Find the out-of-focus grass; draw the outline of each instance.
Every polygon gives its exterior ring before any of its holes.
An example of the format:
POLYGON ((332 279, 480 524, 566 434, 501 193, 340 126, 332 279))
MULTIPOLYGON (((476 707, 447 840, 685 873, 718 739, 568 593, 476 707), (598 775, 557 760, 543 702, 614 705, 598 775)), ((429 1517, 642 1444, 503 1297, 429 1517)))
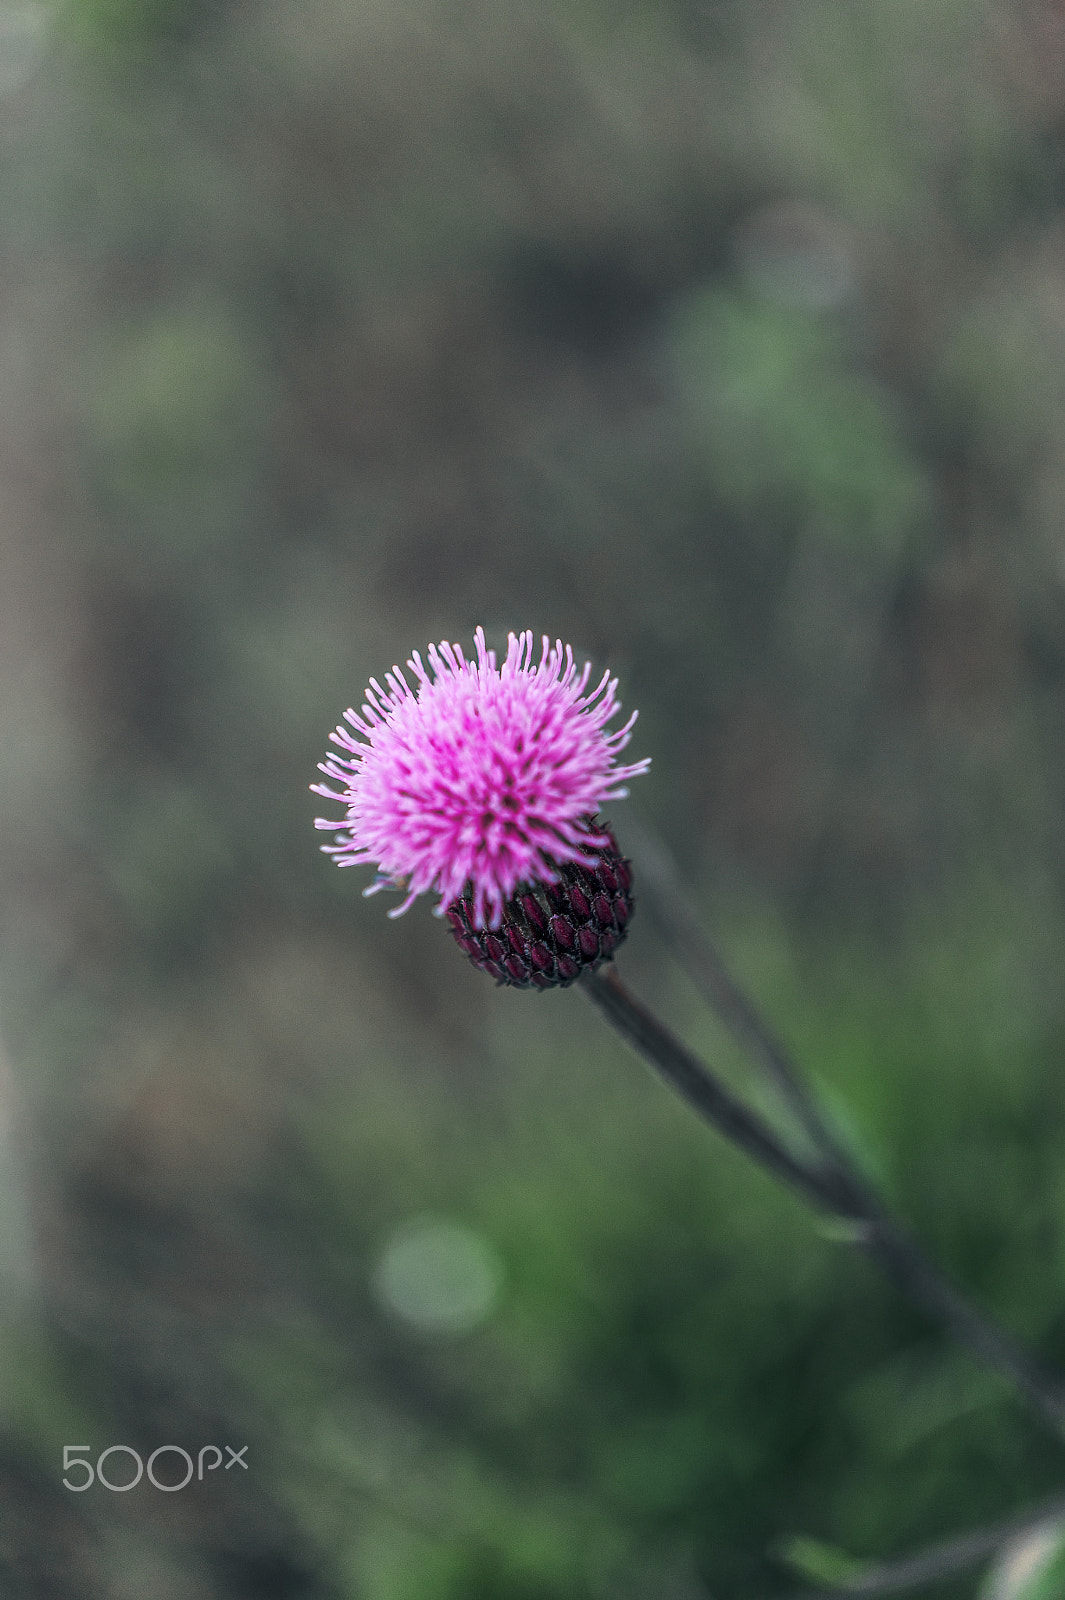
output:
MULTIPOLYGON (((267 1429, 282 1489, 329 1546, 347 1546, 367 1595, 620 1593, 652 1554, 666 1580, 678 1562, 736 1593, 767 1592, 784 1580, 768 1557, 801 1534, 865 1557, 905 1547, 1002 1506, 992 1486, 1007 1480, 1017 1501, 1053 1487, 1056 1456, 1004 1390, 887 1289, 867 1264, 696 1124, 569 1000, 519 1019, 461 1122, 444 1084, 350 1090, 325 1120, 312 1116, 292 1184, 304 1271, 330 1286, 317 1334, 237 1340, 228 1359, 273 1422, 267 1429), (448 1340, 404 1324, 371 1296, 376 1262, 396 1224, 423 1213, 449 1215, 483 1238, 504 1266, 499 1305, 481 1328, 448 1340)), ((916 935, 903 962, 877 967, 843 953, 753 949, 767 999, 839 1113, 841 1129, 932 1250, 991 1310, 1052 1350, 1061 1346, 1060 1085, 1053 1065, 1059 1023, 1018 1012, 1008 966, 1025 951, 1026 931, 999 927, 996 940, 960 921, 947 935, 916 935)), ((526 997, 500 997, 515 1012, 526 997)))

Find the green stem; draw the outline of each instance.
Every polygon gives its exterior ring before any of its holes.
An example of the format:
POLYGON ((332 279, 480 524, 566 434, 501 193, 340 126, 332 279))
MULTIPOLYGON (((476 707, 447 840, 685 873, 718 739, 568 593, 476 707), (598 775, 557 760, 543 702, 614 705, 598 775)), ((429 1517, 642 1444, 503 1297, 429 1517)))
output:
POLYGON ((1060 1379, 984 1312, 970 1304, 909 1237, 896 1225, 879 1196, 835 1144, 823 1145, 817 1158, 807 1162, 788 1149, 773 1129, 741 1101, 627 989, 612 964, 580 979, 587 995, 634 1050, 712 1126, 737 1147, 818 1210, 852 1225, 854 1239, 910 1298, 1010 1383, 1059 1437, 1065 1429, 1065 1390, 1060 1379))

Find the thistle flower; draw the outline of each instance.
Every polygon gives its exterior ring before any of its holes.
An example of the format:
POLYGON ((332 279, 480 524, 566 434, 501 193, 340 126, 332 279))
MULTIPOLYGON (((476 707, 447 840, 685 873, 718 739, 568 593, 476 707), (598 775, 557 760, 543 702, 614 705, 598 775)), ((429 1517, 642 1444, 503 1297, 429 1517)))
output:
POLYGON ((499 666, 479 627, 475 636, 477 661, 467 661, 458 645, 429 646, 427 669, 416 651, 408 662, 415 688, 396 666, 382 684, 371 678, 360 714, 349 708, 331 738, 343 754, 331 753, 319 769, 341 787, 313 784, 312 791, 347 806, 345 819, 316 818, 315 827, 335 833, 337 842, 322 847, 340 866, 374 864, 378 874, 367 895, 386 887, 406 888, 406 898, 389 916, 401 915, 424 892, 438 893, 437 915, 460 906, 450 921, 461 943, 502 927, 506 908, 519 895, 575 884, 583 895, 581 874, 601 870, 600 862, 621 862, 613 836, 595 820, 600 805, 625 794, 624 782, 646 770, 649 760, 618 766, 616 757, 629 742, 636 714, 613 732, 607 726, 618 713, 617 681, 608 674, 589 692, 590 662, 578 671, 571 648, 543 637, 540 661, 534 662, 532 633, 510 634, 505 662, 499 666))

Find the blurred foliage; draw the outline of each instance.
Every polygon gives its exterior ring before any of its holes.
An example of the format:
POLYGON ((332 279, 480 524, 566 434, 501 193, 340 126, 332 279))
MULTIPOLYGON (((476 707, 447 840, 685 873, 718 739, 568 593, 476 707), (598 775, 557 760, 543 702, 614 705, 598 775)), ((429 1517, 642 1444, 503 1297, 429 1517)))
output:
POLYGON ((1061 1593, 1065 1578, 1065 1552, 1061 1527, 1053 1522, 1036 1527, 1011 1541, 993 1565, 980 1591, 980 1600, 1050 1600, 1061 1593))
POLYGON ((753 302, 746 304, 712 291, 687 308, 675 336, 682 364, 696 447, 706 451, 713 490, 724 506, 748 517, 809 526, 828 540, 859 541, 874 558, 886 545, 889 556, 910 530, 925 494, 919 469, 901 450, 893 417, 874 383, 854 375, 834 333, 815 315, 753 302))
MULTIPOLYGON (((832 1581, 1053 1493, 1062 1454, 1008 1394, 895 1295, 851 1248, 713 1139, 628 1059, 576 996, 495 994, 420 908, 395 924, 315 855, 308 786, 330 729, 367 680, 430 639, 543 628, 618 671, 653 770, 638 799, 667 837, 733 964, 809 1069, 843 1138, 933 1253, 989 1310, 1065 1368, 1065 985, 1065 384, 1065 20, 1052 0, 842 6, 811 0, 509 1, 59 0, 0 8, 0 733, 0 1007, 12 1069, 0 1170, 0 1587, 50 1599, 324 1596, 382 1600, 747 1600, 832 1581), (179 1494, 63 1490, 62 1446, 249 1444, 249 1473, 219 1471, 179 1494)), ((761 1092, 639 916, 620 960, 635 984, 753 1100, 761 1092)), ((924 1594, 1050 1600, 1060 1561, 1040 1545, 924 1594)))

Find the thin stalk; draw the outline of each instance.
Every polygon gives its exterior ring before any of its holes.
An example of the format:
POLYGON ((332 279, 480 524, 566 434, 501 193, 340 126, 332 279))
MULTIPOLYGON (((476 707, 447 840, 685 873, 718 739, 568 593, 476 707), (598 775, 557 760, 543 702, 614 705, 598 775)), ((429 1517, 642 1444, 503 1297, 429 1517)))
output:
POLYGON ((810 1163, 791 1152, 773 1129, 741 1101, 628 990, 612 964, 581 976, 585 993, 632 1048, 714 1128, 814 1208, 852 1225, 854 1242, 876 1260, 904 1293, 1010 1383, 1059 1437, 1065 1427, 1065 1392, 1060 1379, 981 1310, 972 1306, 894 1221, 866 1179, 851 1168, 845 1157, 824 1153, 810 1163))
POLYGON ((783 1600, 842 1600, 846 1597, 872 1597, 899 1593, 945 1580, 975 1567, 994 1556, 1012 1541, 1034 1534, 1045 1528, 1050 1532, 1065 1518, 1065 1500, 1059 1496, 1003 1521, 940 1541, 908 1556, 872 1565, 828 1589, 791 1591, 783 1600))
POLYGON ((816 1207, 838 1217, 846 1212, 845 1196, 831 1174, 809 1165, 790 1151, 767 1122, 738 1098, 626 988, 613 964, 593 972, 585 972, 580 980, 587 994, 638 1054, 708 1122, 737 1147, 816 1207))
POLYGON ((785 1046, 734 979, 708 936, 683 886, 677 867, 666 848, 644 823, 629 812, 628 830, 637 840, 640 868, 640 885, 647 890, 652 912, 665 940, 719 1020, 779 1094, 811 1142, 834 1167, 850 1170, 850 1160, 822 1115, 821 1110, 785 1046))

